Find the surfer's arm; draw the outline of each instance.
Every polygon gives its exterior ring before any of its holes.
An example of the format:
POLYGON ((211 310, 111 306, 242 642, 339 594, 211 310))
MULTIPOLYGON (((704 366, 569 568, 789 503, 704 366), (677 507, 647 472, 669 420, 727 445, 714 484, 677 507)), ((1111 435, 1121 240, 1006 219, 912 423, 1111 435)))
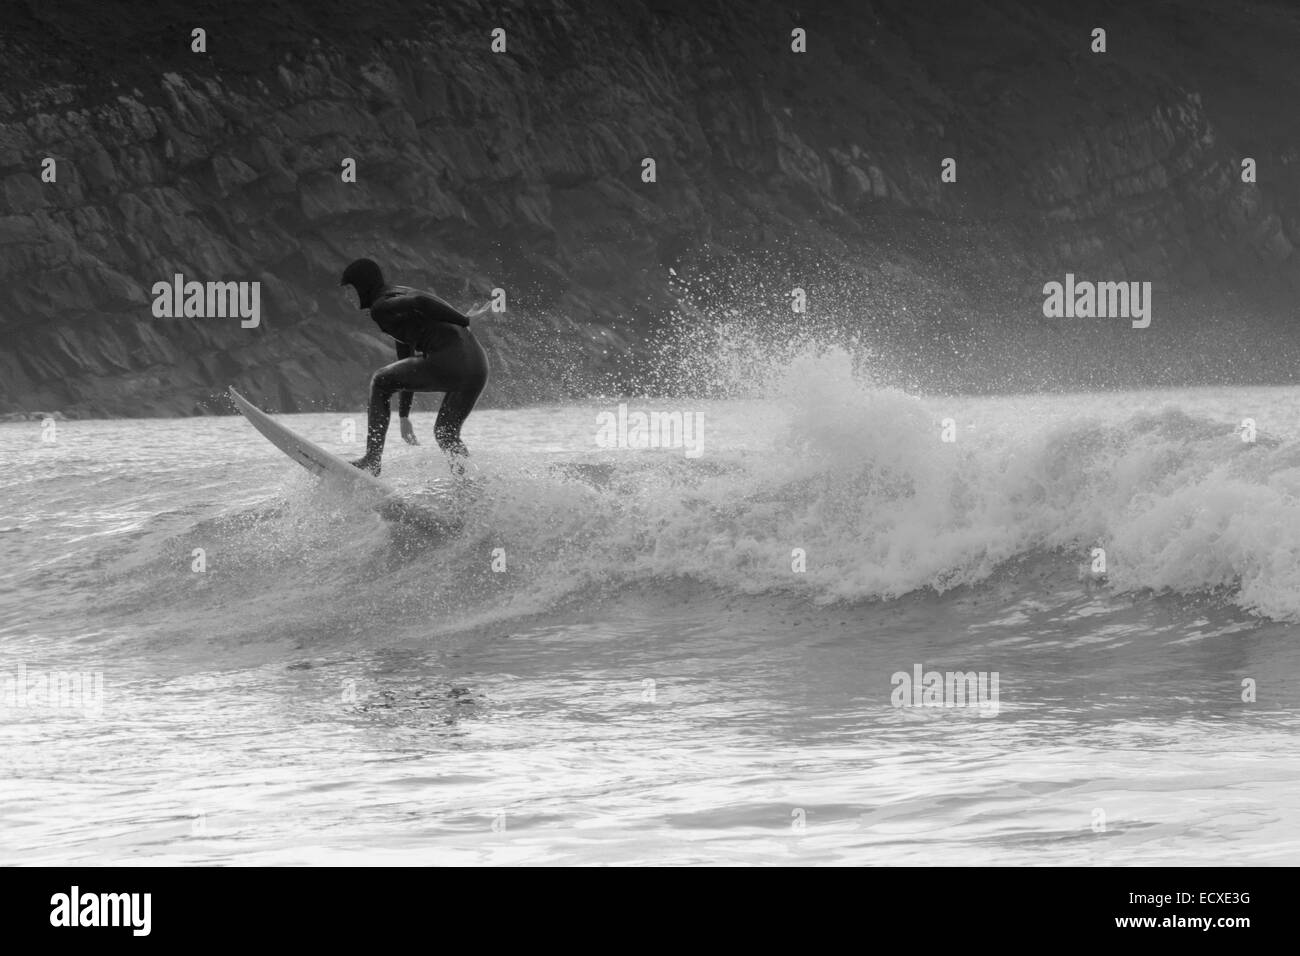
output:
POLYGON ((387 294, 371 308, 371 314, 383 327, 390 317, 397 318, 413 313, 430 320, 439 321, 464 327, 469 327, 469 319, 444 300, 430 293, 413 290, 387 294))
POLYGON ((424 292, 421 297, 424 313, 435 319, 464 327, 469 327, 469 318, 449 303, 432 293, 424 292))

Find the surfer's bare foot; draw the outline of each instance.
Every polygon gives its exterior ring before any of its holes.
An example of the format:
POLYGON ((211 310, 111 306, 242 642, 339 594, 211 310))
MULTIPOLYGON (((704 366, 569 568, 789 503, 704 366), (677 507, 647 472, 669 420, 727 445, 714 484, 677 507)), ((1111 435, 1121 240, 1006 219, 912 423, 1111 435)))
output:
POLYGON ((355 461, 351 462, 354 466, 370 473, 375 476, 379 476, 381 471, 381 463, 377 460, 373 460, 363 457, 355 461))

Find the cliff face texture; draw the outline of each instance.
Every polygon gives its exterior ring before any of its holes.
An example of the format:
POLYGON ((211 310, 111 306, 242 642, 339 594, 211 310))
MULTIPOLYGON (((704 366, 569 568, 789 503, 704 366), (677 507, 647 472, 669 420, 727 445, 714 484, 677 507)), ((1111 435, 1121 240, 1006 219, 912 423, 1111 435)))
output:
POLYGON ((71 416, 196 414, 227 410, 221 392, 232 383, 275 410, 359 407, 369 375, 393 350, 337 284, 342 267, 357 255, 377 259, 395 281, 430 287, 465 308, 503 288, 508 310, 475 323, 494 362, 488 402, 549 400, 580 392, 692 387, 665 374, 659 359, 671 327, 737 309, 758 326, 805 326, 869 341, 887 374, 906 384, 945 389, 1125 386, 1290 379, 1300 224, 1299 13, 1280 2, 1060 5, 1002 0, 948 4, 828 0, 802 15, 773 2, 370 3, 58 3, 18 0, 0 32, 0 413, 58 409, 71 416), (1069 272, 1094 280, 1153 282, 1153 325, 1139 334, 1124 320, 1044 320, 1042 285, 1069 272), (179 272, 188 280, 261 282, 261 325, 244 329, 237 318, 155 318, 152 285, 179 272), (789 289, 809 290, 808 315, 791 315, 789 289), (1107 29, 1107 53, 1089 52, 1093 27, 1107 29), (792 29, 807 30, 807 53, 791 52, 792 29), (957 182, 940 181, 943 158, 956 159, 957 182), (191 52, 193 29, 205 29, 207 53, 191 52), (341 181, 343 159, 356 159, 357 182, 341 181), (1258 182, 1240 180, 1245 157, 1256 161, 1258 182), (656 160, 657 182, 642 182, 644 158, 656 160), (495 28, 505 30, 506 53, 490 49, 495 28), (55 182, 41 181, 45 158, 55 160, 55 182))

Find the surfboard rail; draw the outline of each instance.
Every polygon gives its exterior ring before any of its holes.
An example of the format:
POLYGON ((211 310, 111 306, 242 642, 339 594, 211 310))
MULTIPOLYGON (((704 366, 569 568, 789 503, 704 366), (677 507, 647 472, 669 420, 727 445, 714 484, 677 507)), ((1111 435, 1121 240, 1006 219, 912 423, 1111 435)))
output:
POLYGON ((296 433, 254 405, 230 385, 228 392, 235 405, 254 428, 291 459, 312 473, 326 480, 345 483, 359 489, 386 496, 393 494, 395 490, 393 486, 364 470, 357 468, 345 459, 328 451, 296 433))

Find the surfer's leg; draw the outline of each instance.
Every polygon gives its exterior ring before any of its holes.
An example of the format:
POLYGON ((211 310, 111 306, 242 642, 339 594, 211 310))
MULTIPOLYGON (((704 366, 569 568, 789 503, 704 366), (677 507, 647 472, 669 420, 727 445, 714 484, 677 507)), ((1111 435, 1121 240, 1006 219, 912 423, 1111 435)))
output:
POLYGON ((488 366, 486 356, 481 347, 472 335, 467 334, 462 341, 463 348, 458 358, 459 379, 454 387, 449 389, 444 396, 435 425, 435 438, 440 448, 449 456, 452 473, 459 476, 466 472, 462 459, 468 456, 468 451, 460 436, 461 429, 485 387, 488 379, 488 366))
POLYGON ((433 383, 427 381, 427 362, 424 358, 412 357, 394 363, 381 369, 372 377, 368 413, 366 454, 352 464, 376 475, 380 475, 382 455, 391 414, 391 397, 395 392, 437 390, 430 387, 433 383))
POLYGON ((452 471, 457 474, 463 474, 464 466, 456 459, 468 456, 468 450, 460 436, 461 427, 471 412, 485 385, 485 380, 480 380, 456 391, 450 391, 445 394, 435 423, 435 438, 440 448, 452 458, 452 471))

